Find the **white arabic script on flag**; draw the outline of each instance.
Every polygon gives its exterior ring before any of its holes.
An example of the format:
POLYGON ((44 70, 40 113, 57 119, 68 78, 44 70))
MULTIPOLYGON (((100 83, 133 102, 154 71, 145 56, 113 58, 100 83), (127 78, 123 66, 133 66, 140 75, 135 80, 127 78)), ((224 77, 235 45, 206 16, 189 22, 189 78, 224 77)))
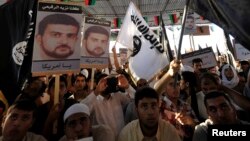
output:
POLYGON ((126 14, 120 31, 118 36, 117 41, 128 48, 128 55, 130 56, 129 61, 129 66, 132 76, 138 80, 139 78, 143 78, 149 80, 169 63, 165 50, 162 45, 158 40, 157 37, 154 32, 150 29, 148 25, 142 16, 133 3, 134 2, 130 2, 129 7, 126 14))

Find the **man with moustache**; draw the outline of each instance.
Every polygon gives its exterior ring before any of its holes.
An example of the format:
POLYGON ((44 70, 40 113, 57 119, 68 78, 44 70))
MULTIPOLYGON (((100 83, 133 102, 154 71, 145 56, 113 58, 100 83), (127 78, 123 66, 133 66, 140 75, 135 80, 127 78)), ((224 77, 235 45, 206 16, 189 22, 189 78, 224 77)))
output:
POLYGON ((80 25, 76 19, 68 15, 64 14, 52 14, 47 16, 39 22, 38 33, 36 36, 36 41, 40 48, 35 48, 34 51, 35 51, 34 56, 33 55, 34 60, 55 60, 70 59, 72 58, 75 50, 75 46, 78 38, 78 33, 80 29, 80 25))
POLYGON ((87 28, 84 35, 83 46, 83 56, 92 57, 103 57, 105 54, 106 50, 108 46, 109 40, 109 32, 104 28, 100 26, 92 26, 88 28, 87 28))
POLYGON ((125 126, 121 131, 118 138, 118 141, 171 141, 181 141, 180 137, 179 136, 175 127, 168 122, 161 119, 160 116, 160 107, 159 94, 152 88, 145 86, 143 86, 136 91, 135 96, 135 102, 136 110, 138 117, 138 119, 132 121, 125 126))

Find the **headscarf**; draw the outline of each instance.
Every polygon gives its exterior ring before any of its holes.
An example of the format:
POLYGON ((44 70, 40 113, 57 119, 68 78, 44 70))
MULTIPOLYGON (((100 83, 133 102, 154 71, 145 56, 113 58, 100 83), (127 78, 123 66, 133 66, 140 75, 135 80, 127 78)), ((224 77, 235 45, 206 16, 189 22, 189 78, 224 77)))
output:
POLYGON ((223 85, 229 88, 233 88, 238 85, 239 81, 239 78, 236 71, 234 67, 228 64, 225 64, 222 68, 221 74, 222 78, 221 81, 222 79, 222 85, 223 85), (227 68, 231 68, 233 72, 234 75, 232 79, 230 80, 227 79, 225 75, 225 69, 229 69, 227 68))

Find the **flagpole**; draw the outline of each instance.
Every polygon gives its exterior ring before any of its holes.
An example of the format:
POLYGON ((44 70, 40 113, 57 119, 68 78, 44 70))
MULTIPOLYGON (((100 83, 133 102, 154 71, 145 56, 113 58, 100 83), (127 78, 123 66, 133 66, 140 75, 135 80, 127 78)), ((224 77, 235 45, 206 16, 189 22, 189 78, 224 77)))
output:
MULTIPOLYGON (((55 76, 55 81, 54 96, 54 106, 58 104, 59 103, 60 104, 59 100, 59 96, 60 82, 60 76, 61 75, 57 74, 55 76)), ((55 135, 58 131, 57 127, 57 123, 58 119, 56 119, 53 124, 53 132, 55 135)))
POLYGON ((178 47, 177 60, 180 60, 181 58, 181 50, 183 35, 185 26, 187 13, 189 4, 190 2, 190 0, 187 0, 186 3, 185 7, 184 8, 183 16, 182 20, 182 24, 180 36, 178 47))
POLYGON ((194 38, 193 34, 191 34, 192 45, 193 49, 192 47, 193 51, 195 51, 195 47, 194 38))
MULTIPOLYGON (((173 35, 174 47, 174 53, 175 53, 174 55, 176 58, 177 54, 177 50, 176 46, 175 35, 173 31, 173 35)), ((173 29, 175 30, 174 27, 173 29)))
POLYGON ((234 49, 231 43, 230 39, 229 34, 226 33, 224 29, 223 32, 224 30, 224 38, 225 38, 228 50, 231 52, 234 57, 235 57, 234 50, 234 49))
MULTIPOLYGON (((230 40, 229 34, 226 33, 224 29, 224 38, 226 42, 227 50, 231 53, 234 58, 235 58, 234 54, 234 50, 230 40)), ((227 51, 228 64, 229 63, 231 65, 235 67, 234 64, 234 63, 230 55, 230 53, 229 55, 227 51)))
MULTIPOLYGON (((187 0, 186 2, 186 6, 185 4, 182 20, 182 24, 180 36, 178 47, 178 48, 177 52, 178 50, 177 57, 176 56, 177 60, 180 60, 181 58, 181 50, 182 42, 184 31, 186 20, 188 8, 190 1, 191 0, 187 0)), ((174 88, 177 86, 178 76, 179 75, 175 75, 175 79, 174 88)))
POLYGON ((160 19, 161 17, 160 21, 161 19, 162 30, 164 35, 161 36, 164 36, 164 40, 165 38, 164 42, 166 40, 167 41, 166 46, 168 54, 169 60, 170 61, 172 61, 174 59, 172 53, 169 42, 166 31, 165 26, 162 15, 162 13, 160 13, 160 19))
POLYGON ((95 68, 92 68, 91 71, 91 81, 90 90, 93 91, 94 89, 94 82, 95 72, 95 68))

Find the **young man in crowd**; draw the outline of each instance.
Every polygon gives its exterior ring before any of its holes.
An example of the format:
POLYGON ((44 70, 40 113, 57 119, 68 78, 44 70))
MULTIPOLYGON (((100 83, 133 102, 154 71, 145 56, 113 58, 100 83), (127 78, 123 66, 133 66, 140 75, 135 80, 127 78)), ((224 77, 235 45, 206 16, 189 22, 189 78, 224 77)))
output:
POLYGON ((98 79, 101 81, 97 81, 97 85, 94 91, 92 92, 84 99, 80 102, 86 104, 90 108, 90 112, 92 116, 91 118, 93 123, 93 125, 103 124, 108 126, 111 128, 115 135, 117 137, 122 128, 125 126, 124 117, 124 111, 130 101, 130 99, 123 93, 116 89, 118 88, 123 90, 128 88, 128 82, 124 75, 111 76, 103 75, 99 75, 103 78, 98 79))
POLYGON ((152 88, 148 87, 143 87, 140 89, 138 89, 135 95, 135 102, 138 119, 131 122, 125 126, 122 130, 119 135, 118 141, 150 141, 179 141, 181 140, 178 134, 176 129, 169 123, 159 118, 160 114, 159 110, 159 96, 157 92, 152 88))
POLYGON ((204 102, 206 107, 207 113, 209 117, 205 122, 201 123, 195 127, 195 129, 193 137, 193 141, 207 141, 208 131, 208 126, 211 125, 218 125, 218 124, 222 125, 239 124, 250 124, 244 121, 242 121, 237 118, 237 114, 235 109, 228 96, 224 93, 216 91, 212 91, 214 92, 210 92, 205 95, 204 102))
POLYGON ((84 139, 84 141, 114 141, 115 139, 114 135, 110 128, 106 126, 102 125, 100 125, 92 126, 90 116, 90 112, 88 106, 84 104, 78 103, 77 103, 68 108, 65 113, 63 118, 64 122, 65 136, 64 136, 59 140, 62 141, 68 141, 72 140, 84 139))
POLYGON ((12 104, 9 108, 6 115, 3 120, 2 127, 2 136, 0 137, 0 141, 45 141, 47 140, 43 137, 39 135, 29 132, 28 131, 31 127, 35 119, 35 111, 37 107, 36 107, 35 103, 29 100, 20 100, 12 104))

